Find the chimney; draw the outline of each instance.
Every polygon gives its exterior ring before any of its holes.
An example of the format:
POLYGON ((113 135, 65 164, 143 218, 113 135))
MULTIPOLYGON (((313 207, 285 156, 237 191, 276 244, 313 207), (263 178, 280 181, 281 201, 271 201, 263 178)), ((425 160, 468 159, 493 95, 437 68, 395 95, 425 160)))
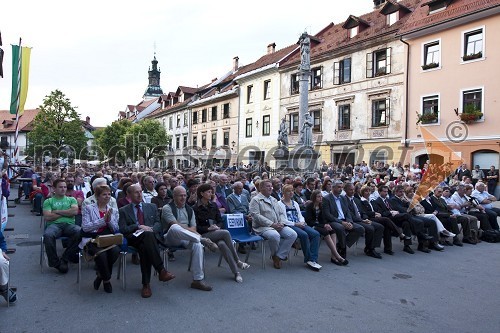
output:
POLYGON ((90 118, 88 115, 86 118, 86 121, 89 125, 90 123, 90 118))
POLYGON ((239 67, 239 57, 237 56, 236 55, 233 59, 233 71, 237 71, 239 67))
POLYGON ((373 0, 374 6, 374 10, 380 9, 384 4, 385 4, 386 0, 373 0))
POLYGON ((267 48, 267 54, 271 54, 275 52, 275 50, 276 44, 274 43, 272 43, 268 45, 267 48))

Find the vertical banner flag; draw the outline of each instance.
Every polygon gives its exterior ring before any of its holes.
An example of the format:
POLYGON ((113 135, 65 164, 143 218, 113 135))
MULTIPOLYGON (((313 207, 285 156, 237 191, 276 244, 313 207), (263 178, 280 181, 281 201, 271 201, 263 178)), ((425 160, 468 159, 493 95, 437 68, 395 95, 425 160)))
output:
POLYGON ((3 60, 4 52, 2 48, 1 49, 2 44, 1 31, 0 33, 0 77, 4 78, 3 77, 3 60))
POLYGON ((29 76, 29 71, 31 48, 27 47, 22 47, 19 45, 12 45, 12 89, 11 98, 10 113, 15 115, 17 112, 19 117, 24 113, 24 108, 27 96, 29 76))

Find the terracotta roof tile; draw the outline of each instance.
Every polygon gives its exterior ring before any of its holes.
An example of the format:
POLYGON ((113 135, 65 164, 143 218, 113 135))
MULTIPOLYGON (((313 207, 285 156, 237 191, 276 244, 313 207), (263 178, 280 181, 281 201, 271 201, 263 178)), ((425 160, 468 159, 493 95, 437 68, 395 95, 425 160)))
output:
MULTIPOLYGON (((398 21, 390 26, 388 25, 386 16, 378 9, 355 18, 367 25, 353 38, 348 38, 348 30, 343 28, 347 21, 336 24, 330 24, 313 36, 321 42, 319 43, 313 43, 311 40, 311 61, 318 59, 325 55, 367 40, 373 39, 381 36, 393 34, 395 35, 410 16, 410 14, 403 15, 398 21)), ((300 50, 298 49, 284 61, 280 65, 280 67, 289 67, 297 65, 300 61, 300 50)), ((397 3, 412 11, 422 0, 403 0, 397 3)), ((348 20, 352 20, 354 16, 349 16, 348 20)))
POLYGON ((500 5, 500 0, 459 0, 451 1, 447 7, 443 10, 429 15, 429 9, 428 5, 436 1, 422 0, 420 5, 414 11, 398 33, 398 35, 403 35, 445 22, 481 11, 486 9, 495 7, 500 5))
MULTIPOLYGON (((10 133, 15 132, 15 115, 11 114, 9 110, 0 110, 0 133, 10 133)), ((29 110, 25 110, 23 114, 19 119, 19 131, 28 131, 32 130, 32 123, 36 115, 41 111, 38 109, 31 109, 29 110)))

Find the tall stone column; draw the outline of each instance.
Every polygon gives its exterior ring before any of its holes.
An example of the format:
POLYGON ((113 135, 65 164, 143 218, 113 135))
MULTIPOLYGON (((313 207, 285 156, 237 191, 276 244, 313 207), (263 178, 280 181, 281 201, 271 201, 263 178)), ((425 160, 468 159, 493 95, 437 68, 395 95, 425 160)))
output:
POLYGON ((304 128, 304 124, 306 116, 308 113, 308 96, 310 72, 310 39, 307 33, 304 32, 301 36, 299 40, 300 44, 301 56, 301 62, 299 66, 299 113, 299 140, 298 144, 303 145, 307 144, 304 140, 308 133, 305 133, 304 128))

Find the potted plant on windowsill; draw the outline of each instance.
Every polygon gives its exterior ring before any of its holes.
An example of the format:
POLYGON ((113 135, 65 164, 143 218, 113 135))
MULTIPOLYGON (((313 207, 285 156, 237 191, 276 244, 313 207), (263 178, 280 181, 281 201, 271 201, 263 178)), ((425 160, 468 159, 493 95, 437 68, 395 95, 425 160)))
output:
POLYGON ((483 114, 480 109, 478 109, 473 105, 466 105, 463 112, 462 113, 458 113, 458 108, 454 110, 460 120, 468 124, 480 120, 483 116, 483 114))
POLYGON ((417 120, 416 125, 423 124, 423 125, 426 124, 437 123, 438 119, 438 111, 436 111, 431 113, 419 114, 417 111, 417 120))
POLYGON ((382 67, 378 68, 375 74, 375 77, 382 76, 387 74, 386 71, 386 67, 382 67))
POLYGON ((467 61, 477 59, 482 58, 482 51, 472 54, 465 55, 462 57, 463 61, 467 61))
POLYGON ((439 63, 428 63, 430 64, 426 64, 421 66, 423 70, 426 70, 439 67, 439 63))

